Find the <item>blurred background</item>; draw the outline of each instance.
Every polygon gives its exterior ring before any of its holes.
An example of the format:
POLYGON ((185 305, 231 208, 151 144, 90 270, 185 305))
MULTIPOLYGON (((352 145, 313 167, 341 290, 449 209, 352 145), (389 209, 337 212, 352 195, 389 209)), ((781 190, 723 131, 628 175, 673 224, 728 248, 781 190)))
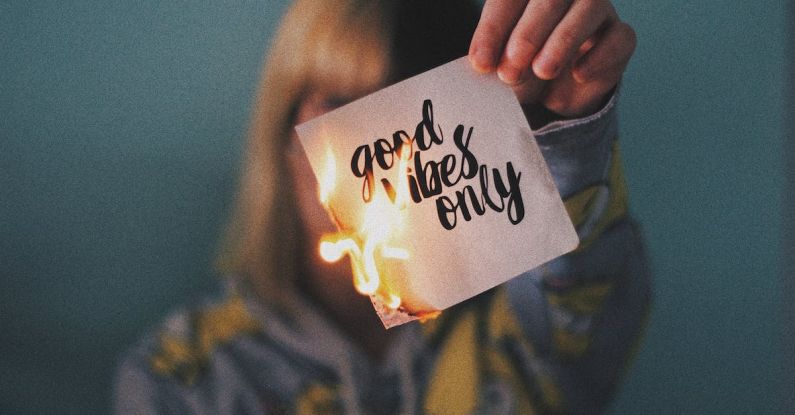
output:
MULTIPOLYGON (((105 2, 107 1, 0 1, 0 413, 104 413, 110 409, 112 375, 120 354, 168 312, 215 287, 212 259, 233 198, 247 122, 262 58, 286 1, 255 0, 105 2)), ((618 11, 638 31, 639 47, 624 80, 621 112, 623 151, 634 212, 646 230, 657 295, 644 343, 613 408, 615 414, 664 414, 785 413, 792 409, 793 367, 793 308, 793 238, 792 189, 785 193, 787 160, 793 160, 791 73, 786 1, 639 2, 616 0, 618 11)))

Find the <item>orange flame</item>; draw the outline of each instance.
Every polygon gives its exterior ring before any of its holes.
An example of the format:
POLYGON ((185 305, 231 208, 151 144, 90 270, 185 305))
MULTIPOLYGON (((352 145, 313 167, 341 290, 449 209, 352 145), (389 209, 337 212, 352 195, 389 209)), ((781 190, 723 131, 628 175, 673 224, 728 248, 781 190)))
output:
MULTIPOLYGON (((401 151, 398 169, 398 182, 393 201, 382 191, 376 190, 371 201, 366 205, 361 223, 354 235, 348 234, 341 231, 323 236, 319 244, 319 251, 321 258, 328 262, 336 262, 346 255, 350 258, 353 275, 354 286, 360 294, 379 297, 388 308, 395 310, 401 306, 401 298, 382 282, 376 259, 383 258, 405 260, 409 259, 409 252, 403 248, 389 245, 389 241, 403 228, 405 217, 403 211, 408 201, 408 163, 410 156, 410 151, 401 151)), ((334 191, 336 183, 336 161, 330 149, 327 149, 325 165, 319 181, 319 200, 334 219, 334 215, 329 206, 329 200, 334 191)))
POLYGON ((319 186, 319 198, 324 207, 328 208, 329 199, 336 185, 336 161, 334 156, 329 147, 327 149, 324 169, 319 186))

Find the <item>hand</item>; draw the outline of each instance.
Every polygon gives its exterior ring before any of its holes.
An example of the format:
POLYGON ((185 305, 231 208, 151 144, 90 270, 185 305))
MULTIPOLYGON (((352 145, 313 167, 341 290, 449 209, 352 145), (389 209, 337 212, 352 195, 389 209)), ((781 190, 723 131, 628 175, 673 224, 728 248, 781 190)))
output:
POLYGON ((565 118, 588 116, 598 110, 623 74, 636 45, 635 32, 629 25, 620 21, 610 0, 486 0, 481 17, 470 46, 469 56, 474 68, 484 73, 496 70, 500 79, 512 86, 522 104, 527 107, 541 106, 565 118))

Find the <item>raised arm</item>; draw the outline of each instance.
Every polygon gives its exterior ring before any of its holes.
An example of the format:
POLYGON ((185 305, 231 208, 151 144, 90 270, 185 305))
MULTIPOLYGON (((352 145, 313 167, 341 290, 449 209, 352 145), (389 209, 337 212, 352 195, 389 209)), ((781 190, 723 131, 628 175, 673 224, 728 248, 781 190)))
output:
POLYGON ((545 1, 487 0, 470 48, 470 61, 481 71, 496 71, 501 79, 512 86, 524 108, 581 241, 578 249, 506 284, 495 292, 488 306, 486 363, 495 376, 513 380, 525 390, 530 406, 569 413, 598 413, 605 409, 638 342, 650 304, 651 285, 638 228, 628 215, 628 201, 619 154, 616 112, 617 86, 637 43, 632 27, 620 21, 610 2, 601 0, 545 1))

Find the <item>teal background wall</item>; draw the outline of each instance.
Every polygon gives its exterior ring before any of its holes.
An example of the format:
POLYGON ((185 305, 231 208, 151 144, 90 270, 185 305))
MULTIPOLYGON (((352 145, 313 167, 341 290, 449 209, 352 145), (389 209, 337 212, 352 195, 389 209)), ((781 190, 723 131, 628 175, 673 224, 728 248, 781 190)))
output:
MULTIPOLYGON (((169 310, 213 287, 212 256, 232 199, 245 130, 261 60, 275 24, 284 9, 284 1, 145 2, 58 1, 0 2, 0 413, 102 413, 109 409, 112 373, 119 354, 169 310)), ((613 410, 614 414, 666 414, 779 413, 784 320, 782 282, 785 122, 787 37, 785 1, 636 2, 619 0, 616 8, 637 30, 640 44, 624 81, 621 113, 624 157, 632 198, 632 210, 646 228, 657 295, 646 338, 613 410)))
MULTIPOLYGON (((788 28, 789 47, 787 48, 789 57, 788 76, 789 80, 785 118, 786 139, 785 152, 787 184, 785 186, 783 202, 784 222, 784 235, 780 251, 782 255, 782 273, 784 297, 782 311, 783 323, 783 367, 785 371, 782 385, 785 391, 795 391, 795 344, 795 326, 792 322, 792 316, 795 316, 795 270, 795 212, 795 171, 795 117, 791 116, 795 113, 795 57, 795 24, 789 23, 788 28)), ((795 408, 795 394, 786 393, 783 403, 785 408, 795 408)), ((788 6, 788 22, 795 22, 795 5, 791 1, 788 6)))
MULTIPOLYGON (((785 100, 789 86, 785 1, 634 2, 621 0, 617 6, 624 18, 634 23, 639 35, 639 48, 625 79, 622 114, 625 162, 630 185, 632 208, 645 226, 656 283, 656 298, 647 338, 615 408, 617 413, 661 413, 704 414, 747 413, 790 413, 794 408, 776 410, 780 376, 788 369, 781 369, 782 331, 785 323, 779 305, 793 294, 782 292, 781 253, 793 254, 791 249, 781 249, 785 148, 785 100)), ((793 325, 790 314, 785 324, 793 325)))

